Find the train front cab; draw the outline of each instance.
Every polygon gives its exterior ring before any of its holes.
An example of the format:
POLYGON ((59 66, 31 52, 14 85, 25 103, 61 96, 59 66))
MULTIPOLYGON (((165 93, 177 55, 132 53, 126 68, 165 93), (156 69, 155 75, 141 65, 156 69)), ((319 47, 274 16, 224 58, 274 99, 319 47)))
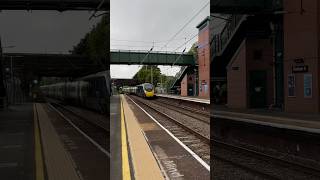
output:
POLYGON ((149 98, 153 98, 154 96, 154 89, 152 84, 146 83, 144 84, 138 85, 136 90, 136 94, 141 97, 149 98))

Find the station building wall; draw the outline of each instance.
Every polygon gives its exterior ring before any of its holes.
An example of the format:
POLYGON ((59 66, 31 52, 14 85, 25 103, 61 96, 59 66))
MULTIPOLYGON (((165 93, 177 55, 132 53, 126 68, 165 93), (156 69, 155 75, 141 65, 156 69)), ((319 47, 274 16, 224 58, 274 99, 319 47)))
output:
POLYGON ((246 62, 246 41, 244 40, 241 44, 239 48, 231 60, 227 68, 227 105, 229 108, 233 108, 242 109, 247 108, 247 87, 246 89, 247 84, 246 75, 247 75, 246 62), (238 68, 238 70, 235 69, 238 68))
POLYGON ((227 67, 227 106, 231 108, 244 109, 253 107, 253 105, 250 98, 254 98, 250 89, 250 80, 250 76, 251 72, 261 71, 265 73, 266 76, 264 80, 265 86, 265 107, 266 107, 274 103, 274 68, 273 64, 274 60, 273 55, 273 42, 269 39, 245 39, 241 44, 237 51, 231 60, 227 67))
POLYGON ((284 14, 284 55, 284 108, 286 112, 293 112, 316 113, 320 113, 319 84, 319 70, 320 68, 319 61, 320 47, 319 49, 320 16, 319 12, 320 6, 320 2, 317 0, 311 0, 303 1, 303 11, 301 11, 301 0, 284 0, 284 11, 291 12, 295 12, 284 14))
POLYGON ((182 80, 181 83, 181 96, 188 96, 188 88, 187 85, 188 84, 187 80, 188 82, 187 73, 182 80))
POLYGON ((210 99, 210 47, 209 38, 210 34, 209 29, 209 20, 207 20, 203 22, 203 24, 198 26, 199 31, 198 36, 198 47, 197 51, 198 55, 198 63, 199 83, 198 81, 199 87, 198 86, 199 91, 199 97, 204 97, 202 98, 210 99))
POLYGON ((195 93, 195 87, 194 89, 195 83, 195 79, 194 81, 195 75, 193 74, 186 74, 182 80, 181 83, 181 96, 193 96, 195 93))

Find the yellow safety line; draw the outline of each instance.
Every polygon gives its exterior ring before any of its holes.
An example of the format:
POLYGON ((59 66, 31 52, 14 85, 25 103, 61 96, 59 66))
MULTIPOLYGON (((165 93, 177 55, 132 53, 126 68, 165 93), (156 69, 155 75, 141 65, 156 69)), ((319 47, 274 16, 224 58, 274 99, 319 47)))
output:
POLYGON ((44 180, 44 170, 43 161, 42 152, 40 136, 39 124, 38 119, 38 115, 36 109, 36 104, 34 104, 34 129, 35 147, 35 160, 36 176, 36 180, 44 180))
POLYGON ((122 98, 120 101, 121 109, 121 130, 122 148, 122 179, 125 180, 131 180, 131 175, 129 163, 128 153, 127 138, 124 114, 124 110, 122 102, 122 98))

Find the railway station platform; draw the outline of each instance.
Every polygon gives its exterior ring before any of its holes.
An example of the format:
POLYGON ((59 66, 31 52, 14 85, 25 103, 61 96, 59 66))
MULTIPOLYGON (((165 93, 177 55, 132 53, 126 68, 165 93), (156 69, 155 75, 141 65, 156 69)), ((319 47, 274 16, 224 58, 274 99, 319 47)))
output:
POLYGON ((121 103, 120 96, 118 95, 112 95, 110 99, 110 140, 111 138, 110 145, 110 151, 111 155, 110 162, 110 172, 112 172, 110 175, 110 179, 119 180, 125 179, 123 177, 122 168, 123 166, 122 161, 122 151, 121 126, 121 103))
POLYGON ((34 138, 33 115, 33 107, 31 103, 28 104, 12 105, 7 108, 0 111, 0 175, 0 179, 5 180, 15 180, 22 179, 31 180, 35 179, 34 166, 35 161, 34 150, 34 138))
POLYGON ((183 96, 176 95, 162 94, 156 94, 157 97, 161 97, 166 98, 176 99, 186 101, 196 102, 197 103, 210 104, 210 99, 206 99, 197 97, 183 96))
POLYGON ((210 179, 210 170, 209 166, 204 166, 191 152, 186 149, 178 139, 174 137, 153 117, 145 111, 133 101, 129 98, 127 98, 123 95, 120 95, 121 101, 121 109, 122 117, 121 121, 122 141, 122 152, 123 174, 130 172, 132 177, 133 174, 136 179, 147 179, 145 180, 154 179, 210 179))
MULTIPOLYGON (((81 110, 81 108, 73 107, 72 111, 79 115, 83 119, 83 123, 76 123, 82 121, 76 116, 72 116, 72 113, 69 114, 63 111, 53 104, 49 103, 34 103, 35 151, 35 163, 37 180, 47 179, 58 180, 64 179, 73 180, 80 180, 84 179, 88 180, 103 179, 108 179, 110 175, 110 167, 109 163, 110 154, 107 147, 108 145, 104 146, 103 143, 109 144, 109 133, 106 135, 99 133, 96 128, 92 128, 92 125, 84 123, 86 118, 89 118, 97 120, 102 118, 100 116, 96 116, 85 109, 81 110), (102 141, 100 143, 99 138, 94 137, 101 137, 102 141)), ((98 123, 96 127, 106 127, 106 125, 98 123)), ((65 105, 64 107, 71 110, 71 107, 65 105)))
POLYGON ((261 125, 263 125, 280 128, 287 129, 302 131, 306 131, 307 132, 320 134, 320 114, 300 113, 289 113, 277 111, 273 111, 264 109, 231 109, 224 106, 214 105, 211 113, 211 117, 222 118, 230 119, 240 121, 261 125))

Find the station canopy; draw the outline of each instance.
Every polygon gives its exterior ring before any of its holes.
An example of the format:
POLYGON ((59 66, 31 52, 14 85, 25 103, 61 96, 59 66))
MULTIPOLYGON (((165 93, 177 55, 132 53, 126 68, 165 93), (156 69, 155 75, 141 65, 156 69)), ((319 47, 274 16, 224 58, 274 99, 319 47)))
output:
POLYGON ((105 11, 109 11, 110 7, 110 0, 0 0, 0 10, 55 10, 59 11, 72 10, 94 10, 105 11))
POLYGON ((4 69, 9 68, 12 66, 15 72, 22 75, 27 73, 31 73, 38 76, 55 77, 79 77, 94 73, 101 71, 108 70, 109 66, 107 65, 109 60, 107 59, 92 60, 88 57, 80 55, 62 54, 43 54, 21 53, 3 53, 3 63, 4 69))
POLYGON ((282 7, 283 0, 214 0, 210 2, 210 11, 211 13, 232 14, 255 14, 272 13, 276 11, 281 11, 282 7))

